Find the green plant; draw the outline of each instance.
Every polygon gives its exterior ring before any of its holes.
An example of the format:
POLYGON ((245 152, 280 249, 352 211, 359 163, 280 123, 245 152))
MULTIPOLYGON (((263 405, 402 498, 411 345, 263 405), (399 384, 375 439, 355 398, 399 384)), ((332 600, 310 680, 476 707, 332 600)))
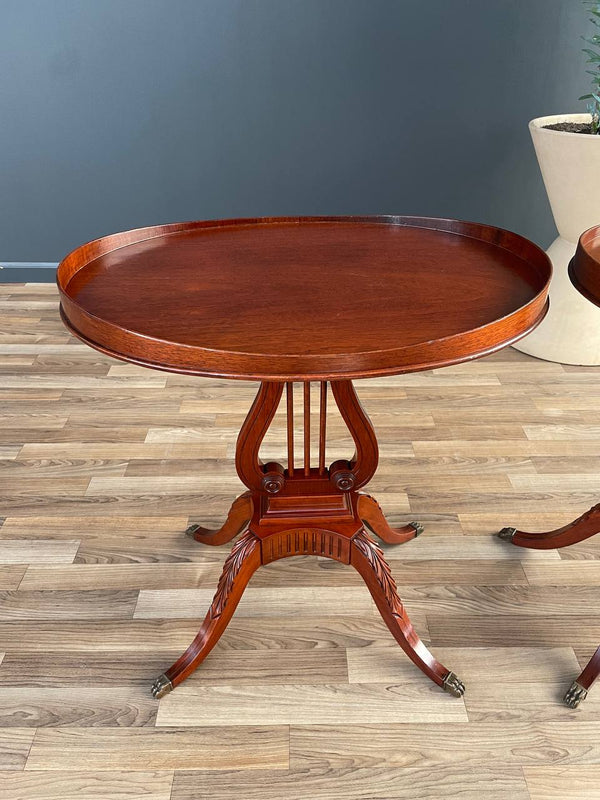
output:
MULTIPOLYGON (((587 63, 592 65, 592 69, 585 70, 592 76, 592 87, 591 92, 579 98, 581 100, 589 100, 587 109, 591 115, 591 132, 594 134, 600 134, 600 32, 589 37, 582 37, 587 44, 592 45, 582 50, 587 56, 587 63)), ((591 15, 589 20, 600 30, 600 0, 583 0, 584 4, 588 7, 591 15)))

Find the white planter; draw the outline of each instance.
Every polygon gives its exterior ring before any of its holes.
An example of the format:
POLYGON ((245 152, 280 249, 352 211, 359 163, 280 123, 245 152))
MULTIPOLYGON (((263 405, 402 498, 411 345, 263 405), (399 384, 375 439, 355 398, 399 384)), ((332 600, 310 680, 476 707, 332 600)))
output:
POLYGON ((529 127, 559 236, 547 251, 553 263, 554 273, 550 288, 550 309, 544 321, 531 333, 514 346, 519 350, 542 359, 568 364, 587 365, 600 365, 600 309, 585 299, 572 285, 567 274, 568 264, 574 254, 579 237, 587 228, 600 223, 600 135, 579 134, 550 130, 542 126, 562 122, 585 122, 590 120, 589 114, 567 114, 537 118, 531 121, 529 127))

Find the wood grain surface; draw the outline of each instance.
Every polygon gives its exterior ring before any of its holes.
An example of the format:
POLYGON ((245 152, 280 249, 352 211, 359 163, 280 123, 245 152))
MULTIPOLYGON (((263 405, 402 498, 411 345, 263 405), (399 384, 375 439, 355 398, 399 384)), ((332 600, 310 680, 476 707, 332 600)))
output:
MULTIPOLYGON (((525 238, 495 227, 455 220, 387 215, 366 217, 292 217, 203 221, 156 226, 107 236, 76 248, 60 263, 57 274, 63 321, 77 336, 98 350, 128 361, 174 372, 274 381, 358 378, 417 370, 465 361, 492 352, 518 339, 540 322, 546 312, 551 266, 546 253, 525 238)), ((29 309, 40 313, 44 307, 37 304, 29 309)))
MULTIPOLYGON (((443 694, 415 669, 389 634, 358 574, 331 560, 301 557, 269 564, 255 574, 233 620, 217 647, 186 683, 158 703, 149 695, 149 681, 188 645, 198 629, 230 546, 204 547, 182 533, 190 521, 218 528, 240 486, 233 462, 236 436, 257 386, 150 372, 97 354, 68 335, 58 318, 58 291, 49 285, 0 286, 0 495, 0 795, 8 800, 195 800, 199 798, 318 799, 594 800, 600 796, 600 691, 593 690, 577 711, 566 708, 560 698, 600 641, 600 540, 593 538, 565 550, 527 551, 502 542, 491 535, 506 524, 540 531, 560 527, 600 500, 599 416, 600 371, 544 363, 509 349, 472 364, 355 384, 380 439, 380 468, 368 487, 396 527, 418 518, 427 527, 424 535, 402 546, 382 545, 409 613, 425 642, 464 679, 468 689, 462 701, 443 694)), ((263 445, 268 458, 285 456, 286 429, 283 417, 263 445)), ((348 451, 342 424, 330 408, 332 459, 348 451)), ((319 445, 318 394, 313 394, 312 447, 319 445)))

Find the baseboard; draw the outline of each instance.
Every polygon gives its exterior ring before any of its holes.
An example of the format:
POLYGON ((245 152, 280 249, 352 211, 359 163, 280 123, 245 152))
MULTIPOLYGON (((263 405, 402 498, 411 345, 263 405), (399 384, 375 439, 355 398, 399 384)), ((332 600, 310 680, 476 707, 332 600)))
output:
POLYGON ((32 282, 55 283, 55 273, 59 262, 16 262, 0 261, 0 283, 28 283, 32 282))

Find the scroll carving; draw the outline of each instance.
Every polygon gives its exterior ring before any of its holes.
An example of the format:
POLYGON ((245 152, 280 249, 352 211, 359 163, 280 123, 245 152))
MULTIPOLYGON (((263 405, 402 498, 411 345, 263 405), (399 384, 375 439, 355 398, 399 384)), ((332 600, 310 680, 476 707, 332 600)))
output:
MULTIPOLYGON (((240 431, 236 447, 236 467, 239 477, 247 487, 256 491, 264 491, 266 488, 263 482, 265 474, 259 455, 260 446, 276 413, 283 391, 283 383, 269 382, 262 382, 256 397, 240 431)), ((268 483, 271 488, 275 488, 275 484, 268 483)))
MULTIPOLYGON (((352 482, 351 489, 355 490, 368 483, 374 474, 378 463, 378 447, 376 437, 370 420, 361 404, 351 381, 331 381, 331 387, 333 395, 341 415, 354 441, 356 450, 354 456, 347 466, 354 478, 353 482, 348 480, 348 476, 342 477, 342 486, 349 486, 352 482)), ((341 473, 339 462, 335 462, 336 474, 341 473)))

